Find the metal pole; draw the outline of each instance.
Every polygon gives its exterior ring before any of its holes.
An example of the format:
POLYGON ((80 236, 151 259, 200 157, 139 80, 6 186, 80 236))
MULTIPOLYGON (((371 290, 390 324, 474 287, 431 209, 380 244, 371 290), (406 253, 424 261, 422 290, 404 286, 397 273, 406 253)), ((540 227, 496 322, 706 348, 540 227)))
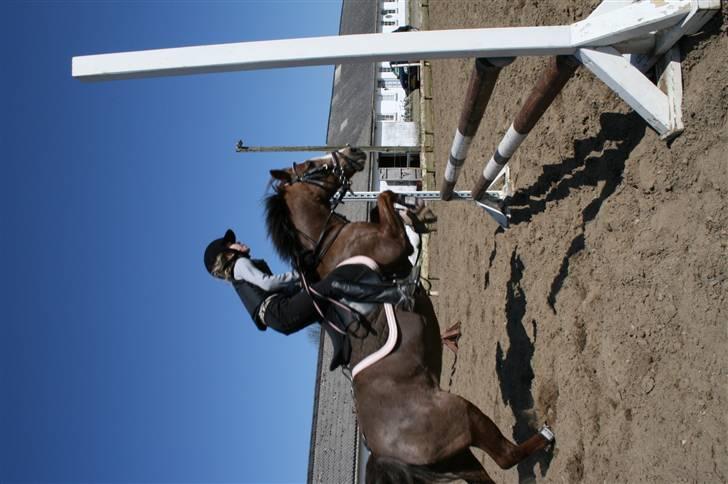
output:
MULTIPOLYGON (((236 152, 243 153, 266 152, 333 152, 350 146, 348 145, 322 145, 318 146, 314 145, 292 146, 244 146, 241 140, 236 146, 236 152)), ((422 149, 418 146, 358 146, 357 149, 367 152, 394 153, 419 153, 422 149)))
MULTIPOLYGON (((426 201, 440 201, 440 194, 436 191, 397 191, 395 188, 394 193, 408 198, 426 201)), ((375 191, 362 191, 358 192, 349 192, 341 199, 346 202, 351 201, 376 201, 381 192, 375 191)), ((473 201, 470 192, 466 191, 454 191, 452 195, 453 201, 473 201)), ((496 192, 488 192, 488 194, 497 198, 500 194, 496 192)))
POLYGON ((478 181, 471 192, 474 200, 480 200, 486 191, 543 114, 573 74, 579 65, 578 61, 571 56, 557 56, 549 59, 547 66, 502 140, 499 144, 496 151, 485 167, 478 181))
POLYGON ((499 75, 501 68, 510 63, 514 59, 490 59, 480 58, 475 60, 458 126, 453 140, 449 157, 445 171, 441 188, 441 200, 450 200, 460 172, 467 156, 471 142, 477 131, 499 75))

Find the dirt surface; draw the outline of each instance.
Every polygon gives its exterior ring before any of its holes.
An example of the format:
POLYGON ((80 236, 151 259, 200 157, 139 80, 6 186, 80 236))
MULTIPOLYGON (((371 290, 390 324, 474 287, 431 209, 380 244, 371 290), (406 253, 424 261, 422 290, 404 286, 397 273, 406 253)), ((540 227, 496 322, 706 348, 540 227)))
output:
MULTIPOLYGON (((581 482, 726 482, 728 478, 727 424, 728 352, 727 320, 728 268, 728 17, 725 6, 701 32, 682 42, 685 132, 669 146, 586 68, 580 68, 511 161, 513 184, 512 227, 504 231, 474 204, 456 202, 432 204, 440 220, 430 242, 430 273, 439 296, 433 298, 442 328, 461 321, 463 334, 457 359, 446 351, 442 376, 443 386, 475 402, 510 437, 521 442, 546 420, 558 436, 554 450, 508 471, 501 471, 484 453, 477 454, 496 481, 581 482)), ((429 29, 567 24, 586 17, 598 1, 432 0, 429 29)), ((522 57, 503 70, 456 189, 470 189, 534 83, 546 59, 522 57)), ((473 60, 432 61, 434 151, 436 182, 439 188, 473 60)))

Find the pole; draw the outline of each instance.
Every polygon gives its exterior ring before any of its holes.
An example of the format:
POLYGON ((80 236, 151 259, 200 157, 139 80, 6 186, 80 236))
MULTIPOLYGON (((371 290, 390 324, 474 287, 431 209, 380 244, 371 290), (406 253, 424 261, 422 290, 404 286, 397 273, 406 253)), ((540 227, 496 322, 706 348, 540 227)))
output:
MULTIPOLYGON (((320 145, 284 146, 245 146, 242 141, 238 141, 236 148, 236 152, 243 153, 266 152, 332 152, 351 146, 349 145, 320 145)), ((356 148, 362 151, 368 152, 391 153, 419 153, 422 149, 418 146, 361 146, 356 148)))
POLYGON ((546 67, 537 83, 534 87, 491 158, 485 167, 478 181, 471 192, 474 200, 480 200, 486 191, 523 141, 574 73, 579 64, 577 60, 571 56, 556 56, 550 58, 546 67))
POLYGON ((512 62, 513 58, 497 59, 490 59, 480 58, 475 60, 458 126, 453 140, 449 157, 445 171, 441 188, 441 200, 451 200, 454 188, 467 155, 471 142, 478 129, 501 69, 512 62))

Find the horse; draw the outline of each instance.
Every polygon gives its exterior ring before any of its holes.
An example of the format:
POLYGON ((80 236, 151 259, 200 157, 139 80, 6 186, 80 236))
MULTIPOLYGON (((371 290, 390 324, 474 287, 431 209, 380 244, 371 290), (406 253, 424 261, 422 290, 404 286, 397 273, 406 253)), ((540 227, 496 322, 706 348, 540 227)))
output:
MULTIPOLYGON (((371 453, 366 466, 366 483, 424 482, 459 479, 475 482, 493 482, 486 471, 470 450, 471 446, 483 449, 503 470, 512 467, 530 455, 548 446, 553 440, 553 433, 545 427, 521 444, 515 444, 502 435, 495 423, 473 404, 460 396, 440 390, 438 361, 442 351, 437 320, 428 296, 421 290, 416 293, 413 311, 396 310, 396 326, 390 326, 381 304, 369 314, 367 326, 354 325, 347 330, 352 343, 352 352, 348 366, 355 369, 359 363, 381 347, 395 333, 396 343, 392 352, 353 376, 352 383, 355 406, 362 434, 371 453)), ((266 220, 269 234, 277 251, 284 260, 299 261, 300 252, 313 253, 316 274, 323 277, 340 263, 353 256, 369 256, 384 271, 399 265, 409 252, 403 225, 394 208, 395 194, 386 191, 379 195, 377 205, 378 223, 348 222, 341 217, 332 215, 332 198, 340 197, 354 173, 363 169, 364 153, 353 148, 346 148, 322 157, 307 160, 288 169, 272 170, 274 193, 266 199, 266 220)))
POLYGON ((386 273, 408 272, 411 267, 407 265, 406 256, 413 252, 405 232, 403 223, 394 206, 398 198, 392 191, 382 192, 377 199, 377 223, 350 222, 332 210, 331 199, 339 191, 339 199, 349 187, 348 180, 357 172, 363 169, 366 155, 363 151, 347 147, 323 157, 309 159, 299 164, 294 163, 291 169, 269 171, 273 179, 277 181, 275 194, 266 200, 267 223, 268 233, 280 257, 291 264, 297 264, 296 258, 303 252, 313 256, 311 263, 319 277, 329 273, 342 260, 363 253, 374 259, 386 273))

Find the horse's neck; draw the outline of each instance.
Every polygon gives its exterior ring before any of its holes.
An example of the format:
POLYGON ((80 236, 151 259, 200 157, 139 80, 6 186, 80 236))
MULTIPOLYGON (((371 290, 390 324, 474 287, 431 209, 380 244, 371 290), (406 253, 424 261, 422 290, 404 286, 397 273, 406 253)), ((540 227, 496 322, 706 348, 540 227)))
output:
POLYGON ((312 197, 295 197, 289 202, 293 205, 290 210, 291 215, 294 225, 302 235, 300 237, 302 246, 308 250, 313 250, 322 233, 325 229, 330 212, 330 208, 327 203, 319 199, 312 197))
POLYGON ((317 271, 320 277, 325 277, 340 262, 341 258, 331 257, 333 254, 327 250, 335 241, 340 231, 341 227, 347 223, 345 218, 332 213, 328 200, 309 195, 305 196, 299 196, 288 200, 292 220, 299 233, 299 240, 304 250, 315 250, 319 252, 318 256, 322 256, 317 271))

